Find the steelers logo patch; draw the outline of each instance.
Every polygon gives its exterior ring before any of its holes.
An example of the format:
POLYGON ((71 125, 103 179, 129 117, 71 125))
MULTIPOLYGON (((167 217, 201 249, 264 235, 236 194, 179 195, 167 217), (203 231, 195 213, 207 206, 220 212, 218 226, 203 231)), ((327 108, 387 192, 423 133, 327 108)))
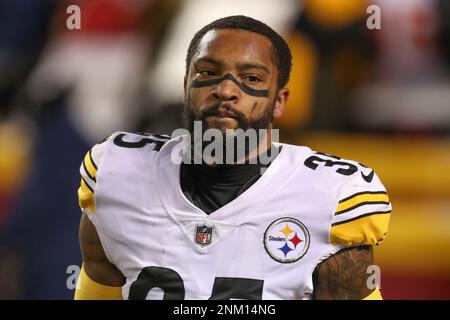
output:
POLYGON ((264 236, 264 245, 267 252, 271 258, 280 263, 292 263, 297 261, 305 255, 309 247, 310 236, 308 230, 301 222, 296 219, 287 217, 278 219, 272 222, 266 230, 264 236))

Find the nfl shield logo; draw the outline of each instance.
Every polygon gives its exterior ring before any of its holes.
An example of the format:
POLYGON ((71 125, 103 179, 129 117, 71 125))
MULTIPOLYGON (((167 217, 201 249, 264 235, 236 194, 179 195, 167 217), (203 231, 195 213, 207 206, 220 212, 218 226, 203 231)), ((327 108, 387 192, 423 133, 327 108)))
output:
POLYGON ((213 228, 212 227, 208 227, 205 225, 201 225, 203 226, 197 226, 196 229, 196 233, 195 238, 196 242, 202 246, 205 246, 210 244, 211 243, 212 231, 213 228))

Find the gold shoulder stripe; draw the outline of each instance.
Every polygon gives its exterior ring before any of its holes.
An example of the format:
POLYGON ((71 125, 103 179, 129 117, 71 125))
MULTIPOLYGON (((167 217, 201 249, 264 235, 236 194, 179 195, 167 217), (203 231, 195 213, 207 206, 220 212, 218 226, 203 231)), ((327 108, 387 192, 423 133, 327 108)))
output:
POLYGON ((365 244, 374 245, 384 240, 387 234, 389 224, 390 216, 387 212, 382 212, 376 213, 369 214, 345 221, 340 223, 336 223, 332 225, 330 233, 330 241, 335 244, 339 244, 349 246, 359 244, 365 244))
POLYGON ((93 191, 89 186, 84 180, 82 177, 81 181, 80 186, 78 189, 78 199, 80 208, 88 208, 93 214, 95 211, 95 206, 94 195, 93 191))
POLYGON ((90 150, 85 156, 83 163, 84 169, 85 167, 86 172, 92 180, 96 181, 96 178, 97 170, 92 161, 92 159, 90 155, 90 150))
POLYGON ((389 205, 389 198, 386 192, 362 192, 353 195, 345 199, 340 201, 336 209, 336 215, 349 211, 357 207, 367 204, 385 204, 389 205))

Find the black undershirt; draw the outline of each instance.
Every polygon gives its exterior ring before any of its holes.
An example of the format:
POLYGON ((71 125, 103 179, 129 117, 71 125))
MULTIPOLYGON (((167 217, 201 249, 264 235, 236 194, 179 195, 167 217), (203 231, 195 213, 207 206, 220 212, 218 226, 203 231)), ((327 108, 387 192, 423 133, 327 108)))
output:
MULTIPOLYGON (((211 166, 204 164, 186 164, 182 163, 180 177, 182 190, 186 197, 196 206, 208 214, 213 212, 230 202, 236 198, 254 184, 261 176, 261 172, 271 164, 260 164, 262 163, 252 164, 224 165, 211 166)), ((281 151, 280 147, 277 154, 281 151)))

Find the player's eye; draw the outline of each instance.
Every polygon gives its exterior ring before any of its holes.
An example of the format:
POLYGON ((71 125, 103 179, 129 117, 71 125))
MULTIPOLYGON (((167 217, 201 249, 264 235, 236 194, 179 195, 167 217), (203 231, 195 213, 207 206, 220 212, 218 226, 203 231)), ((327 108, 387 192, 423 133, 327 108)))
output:
POLYGON ((261 82, 262 80, 258 77, 253 75, 249 75, 242 78, 247 82, 253 84, 257 84, 261 82))
POLYGON ((198 73, 200 76, 205 77, 213 77, 217 76, 216 72, 215 72, 212 70, 204 69, 206 70, 199 70, 198 73))

